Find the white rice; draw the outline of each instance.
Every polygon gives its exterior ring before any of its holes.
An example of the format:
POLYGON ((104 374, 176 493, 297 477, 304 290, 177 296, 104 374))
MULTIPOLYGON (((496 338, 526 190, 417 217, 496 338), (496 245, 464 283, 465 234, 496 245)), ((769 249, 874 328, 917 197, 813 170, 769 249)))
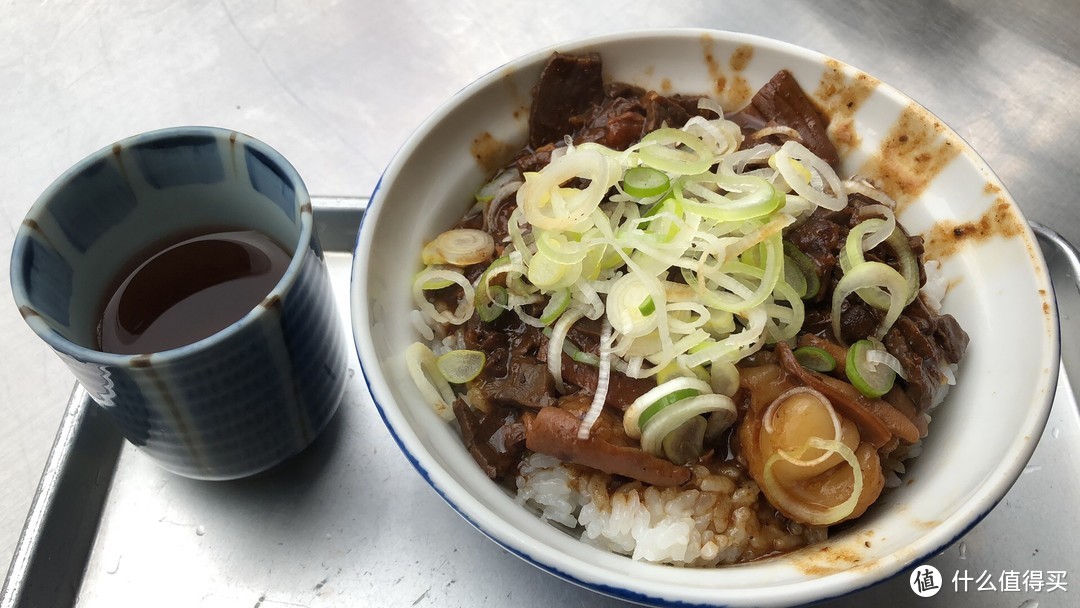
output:
POLYGON ((681 488, 656 488, 633 481, 611 490, 612 476, 578 467, 568 466, 549 456, 533 453, 522 462, 517 479, 517 502, 535 511, 541 519, 560 525, 587 543, 640 560, 684 566, 707 567, 749 560, 776 552, 788 551, 826 538, 826 529, 779 520, 772 508, 760 503, 758 486, 734 466, 721 466, 716 473, 703 466, 695 466, 693 480, 681 488))

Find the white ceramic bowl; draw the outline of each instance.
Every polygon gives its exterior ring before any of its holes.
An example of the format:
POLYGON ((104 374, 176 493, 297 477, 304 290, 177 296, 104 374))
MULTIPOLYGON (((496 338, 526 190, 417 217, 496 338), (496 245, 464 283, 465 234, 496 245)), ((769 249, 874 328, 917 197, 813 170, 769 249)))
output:
POLYGON ((373 195, 359 233, 352 279, 353 330, 364 378, 389 429, 415 468, 458 513, 497 543, 544 570, 602 593, 647 604, 682 602, 693 605, 789 605, 842 595, 895 575, 948 546, 985 516, 1010 488, 1026 464, 1042 432, 1053 398, 1059 356, 1056 311, 1050 282, 1037 244, 1018 208, 986 164, 958 136, 903 94, 851 67, 808 50, 759 37, 703 30, 661 30, 629 33, 558 45, 517 59, 464 88, 418 128, 388 167, 373 195), (911 231, 923 234, 952 284, 943 306, 968 332, 972 340, 953 391, 935 412, 923 454, 910 466, 902 486, 884 496, 856 525, 818 546, 750 564, 713 569, 683 569, 644 563, 596 549, 535 518, 481 472, 452 428, 440 420, 422 400, 404 370, 402 351, 417 338, 409 321, 411 274, 419 268, 420 246, 461 218, 474 192, 491 174, 476 160, 480 152, 524 145, 531 89, 551 51, 600 51, 606 76, 664 92, 711 93, 733 110, 782 67, 791 71, 806 91, 833 114, 831 130, 843 156, 843 174, 861 172, 882 179, 901 203, 900 221, 911 231))

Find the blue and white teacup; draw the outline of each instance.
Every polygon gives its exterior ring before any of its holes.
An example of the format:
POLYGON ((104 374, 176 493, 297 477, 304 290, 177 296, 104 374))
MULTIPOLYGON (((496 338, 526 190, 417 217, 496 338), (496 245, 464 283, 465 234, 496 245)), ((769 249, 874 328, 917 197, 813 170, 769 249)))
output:
POLYGON ((179 127, 133 136, 87 157, 55 181, 34 204, 17 233, 11 264, 11 282, 15 301, 26 322, 64 361, 93 399, 109 413, 127 439, 164 468, 184 476, 205 479, 233 479, 263 471, 305 449, 329 422, 342 396, 346 374, 345 340, 318 238, 313 229, 311 198, 295 169, 274 149, 248 136, 217 127, 179 127), (251 312, 215 334, 169 350, 130 355, 103 352, 98 347, 97 310, 127 263, 171 235, 214 225, 257 231, 279 243, 292 256, 282 278, 251 312))

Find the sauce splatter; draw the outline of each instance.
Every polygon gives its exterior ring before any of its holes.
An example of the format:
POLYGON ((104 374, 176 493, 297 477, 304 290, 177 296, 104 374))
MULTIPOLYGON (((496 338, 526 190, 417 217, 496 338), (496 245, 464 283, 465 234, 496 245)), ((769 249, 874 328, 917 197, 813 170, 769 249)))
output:
POLYGON ((730 58, 729 63, 732 70, 738 72, 743 70, 746 68, 753 56, 753 47, 749 45, 740 45, 733 53, 730 58))
POLYGON ((738 73, 746 68, 753 56, 753 48, 749 45, 741 45, 734 50, 727 63, 732 73, 726 71, 721 61, 717 56, 714 41, 710 36, 704 34, 701 38, 704 62, 713 85, 714 93, 722 107, 728 110, 732 110, 741 108, 748 104, 753 94, 748 82, 738 73))
POLYGON ((516 72, 509 70, 503 73, 502 81, 506 88, 508 96, 514 108, 512 114, 515 121, 527 121, 529 116, 531 105, 531 91, 525 95, 523 95, 514 77, 516 72))
POLYGON ((714 48, 714 40, 707 34, 703 34, 701 40, 704 60, 709 74, 715 85, 714 87, 717 94, 722 94, 726 87, 726 76, 720 64, 715 55, 714 48))
POLYGON ((513 157, 518 149, 514 146, 498 140, 486 131, 474 138, 470 146, 470 152, 480 168, 487 173, 493 173, 508 163, 513 157))
POLYGON ((822 576, 847 570, 861 564, 865 557, 858 548, 861 544, 854 544, 849 547, 844 543, 813 546, 801 552, 792 555, 796 557, 794 565, 809 576, 822 576))
POLYGON ((748 83, 742 76, 735 75, 725 97, 725 102, 721 105, 726 108, 741 108, 747 106, 754 95, 748 83))
POLYGON ((817 88, 812 96, 822 110, 831 120, 827 131, 842 157, 859 147, 860 140, 854 125, 854 116, 879 85, 879 81, 868 75, 860 72, 850 79, 845 75, 843 64, 834 60, 826 60, 826 71, 822 75, 817 88))
POLYGON ((1023 222, 1004 198, 998 197, 990 207, 977 220, 966 222, 939 221, 923 236, 927 258, 942 259, 955 253, 968 242, 985 241, 995 237, 1009 238, 1020 235, 1023 230, 1023 222))
POLYGON ((901 112, 899 117, 882 141, 880 150, 856 172, 869 178, 897 202, 899 211, 916 199, 934 179, 960 152, 961 146, 950 137, 946 127, 919 106, 911 104, 901 112))

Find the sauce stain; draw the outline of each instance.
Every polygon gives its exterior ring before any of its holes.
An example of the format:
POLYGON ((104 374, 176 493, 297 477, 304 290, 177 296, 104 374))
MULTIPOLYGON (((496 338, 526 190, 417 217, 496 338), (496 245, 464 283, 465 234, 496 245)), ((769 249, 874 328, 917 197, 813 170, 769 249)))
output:
POLYGON ((857 172, 871 180, 897 202, 899 212, 918 197, 934 179, 960 152, 961 146, 949 137, 946 127, 914 103, 905 108, 883 140, 879 151, 866 162, 857 172))
POLYGON ((753 96, 753 92, 748 83, 742 76, 735 75, 732 80, 731 85, 726 94, 725 99, 726 103, 721 105, 726 108, 742 108, 749 104, 753 96))
POLYGON ((728 59, 727 64, 733 73, 729 74, 722 62, 717 56, 714 40, 706 34, 701 37, 703 59, 714 88, 713 93, 722 107, 726 110, 738 109, 747 105, 752 97, 753 92, 748 83, 738 72, 746 68, 753 55, 753 48, 749 45, 743 45, 737 48, 728 59))
POLYGON ((516 121, 527 121, 530 113, 532 99, 531 90, 527 95, 523 95, 514 77, 514 71, 506 71, 503 75, 503 82, 507 89, 508 96, 512 101, 512 105, 516 106, 512 113, 513 117, 516 121))
POLYGON ((923 235, 926 255, 930 259, 943 259, 956 253, 968 242, 983 242, 995 237, 1011 238, 1023 233, 1023 222, 1004 198, 998 197, 986 212, 977 220, 960 223, 942 220, 936 223, 928 232, 923 235))
POLYGON ((705 34, 701 38, 703 54, 703 59, 706 65, 710 77, 714 84, 714 91, 716 95, 722 97, 727 85, 727 77, 720 63, 716 58, 714 46, 714 41, 709 35, 705 34))
POLYGON ((753 47, 749 45, 742 45, 735 50, 730 58, 729 63, 731 69, 737 72, 745 69, 753 57, 753 47))
POLYGON ((820 545, 802 553, 795 561, 795 565, 804 573, 811 576, 822 576, 851 569, 859 565, 863 562, 864 557, 858 550, 839 545, 820 545))
POLYGON ((714 51, 714 40, 707 34, 703 34, 701 40, 703 51, 703 57, 710 75, 715 81, 723 76, 723 71, 718 60, 716 58, 714 51))
POLYGON ((826 70, 822 75, 817 88, 812 95, 819 107, 830 119, 828 132, 842 158, 860 146, 860 140, 854 125, 854 116, 879 85, 879 81, 868 75, 860 72, 852 80, 846 77, 841 63, 831 59, 826 61, 826 70))
POLYGON ((470 152, 480 168, 486 173, 490 174, 495 172, 509 162, 514 156, 517 150, 515 146, 498 140, 486 131, 474 138, 470 146, 470 152))

